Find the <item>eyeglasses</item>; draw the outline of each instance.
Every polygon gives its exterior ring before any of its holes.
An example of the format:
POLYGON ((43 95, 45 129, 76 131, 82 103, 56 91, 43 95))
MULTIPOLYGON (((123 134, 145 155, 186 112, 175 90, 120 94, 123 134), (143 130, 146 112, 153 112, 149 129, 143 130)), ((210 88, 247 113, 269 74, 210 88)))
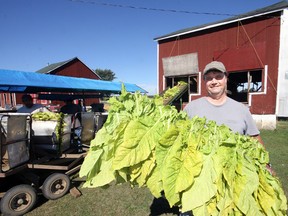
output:
POLYGON ((225 74, 226 73, 219 73, 213 76, 212 74, 211 76, 209 75, 204 76, 205 81, 211 81, 215 78, 217 80, 222 80, 224 78, 225 74))

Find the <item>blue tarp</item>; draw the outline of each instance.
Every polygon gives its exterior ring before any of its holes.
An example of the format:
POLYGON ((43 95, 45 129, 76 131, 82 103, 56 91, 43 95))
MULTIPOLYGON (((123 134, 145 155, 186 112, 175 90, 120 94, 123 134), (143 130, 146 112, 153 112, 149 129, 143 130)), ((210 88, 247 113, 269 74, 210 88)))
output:
MULTIPOLYGON (((27 72, 21 71, 0 69, 0 91, 5 92, 15 92, 13 93, 22 92, 28 93, 49 92, 103 92, 120 93, 122 88, 122 82, 107 81, 73 77, 43 74, 38 73, 34 72, 27 72)), ((128 92, 137 92, 146 93, 148 92, 135 84, 123 83, 125 87, 128 92)))

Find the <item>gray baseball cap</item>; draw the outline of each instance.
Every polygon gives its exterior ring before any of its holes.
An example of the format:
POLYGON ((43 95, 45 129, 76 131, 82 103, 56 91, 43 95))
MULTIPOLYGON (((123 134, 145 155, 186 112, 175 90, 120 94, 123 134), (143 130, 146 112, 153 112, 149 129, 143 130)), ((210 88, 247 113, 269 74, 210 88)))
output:
POLYGON ((226 69, 223 63, 218 61, 213 61, 211 62, 205 66, 203 73, 204 75, 210 71, 212 70, 216 70, 224 73, 226 72, 226 69))

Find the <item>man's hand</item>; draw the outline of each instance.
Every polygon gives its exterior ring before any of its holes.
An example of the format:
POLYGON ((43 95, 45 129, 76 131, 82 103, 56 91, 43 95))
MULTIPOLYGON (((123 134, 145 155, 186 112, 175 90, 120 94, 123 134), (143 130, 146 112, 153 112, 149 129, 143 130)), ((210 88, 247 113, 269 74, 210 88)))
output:
POLYGON ((276 174, 274 170, 273 170, 271 165, 269 162, 266 166, 267 170, 269 171, 272 176, 276 176, 276 174))

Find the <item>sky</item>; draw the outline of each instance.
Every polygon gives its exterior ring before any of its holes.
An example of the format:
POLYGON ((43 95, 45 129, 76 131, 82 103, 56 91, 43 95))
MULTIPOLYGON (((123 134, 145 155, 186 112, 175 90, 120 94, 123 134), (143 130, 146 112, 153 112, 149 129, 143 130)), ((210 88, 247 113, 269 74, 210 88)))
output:
POLYGON ((4 69, 34 72, 50 64, 61 62, 77 57, 92 70, 99 69, 109 69, 115 73, 117 81, 136 84, 152 94, 157 93, 157 42, 155 38, 183 29, 218 21, 274 4, 281 0, 174 0, 0 0, 0 69, 4 69))

